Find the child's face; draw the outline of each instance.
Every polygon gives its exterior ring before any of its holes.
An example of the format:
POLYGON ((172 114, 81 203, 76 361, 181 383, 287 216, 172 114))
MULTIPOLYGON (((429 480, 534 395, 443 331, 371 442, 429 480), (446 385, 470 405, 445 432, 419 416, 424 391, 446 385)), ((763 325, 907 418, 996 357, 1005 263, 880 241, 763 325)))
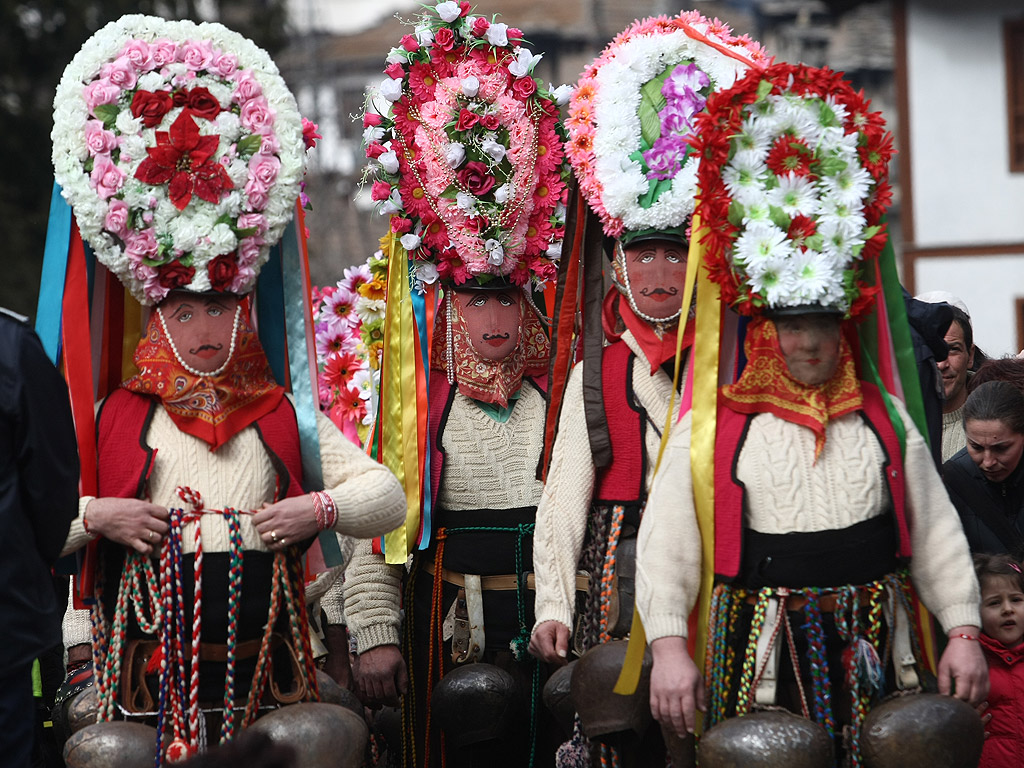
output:
POLYGON ((982 579, 981 588, 982 595, 981 608, 982 628, 986 635, 1000 642, 1004 647, 1011 648, 1017 646, 1024 640, 1024 595, 1017 580, 1008 576, 987 576, 982 579))

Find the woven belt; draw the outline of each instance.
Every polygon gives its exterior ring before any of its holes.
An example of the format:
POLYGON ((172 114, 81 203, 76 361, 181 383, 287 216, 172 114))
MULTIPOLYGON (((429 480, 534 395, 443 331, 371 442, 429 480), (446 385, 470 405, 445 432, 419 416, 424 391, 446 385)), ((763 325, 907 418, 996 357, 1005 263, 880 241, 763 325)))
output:
MULTIPOLYGON (((512 591, 518 589, 521 579, 515 574, 501 574, 499 575, 485 575, 480 577, 480 588, 485 591, 512 591)), ((465 588, 465 575, 442 568, 440 574, 442 580, 459 587, 465 588)), ((586 592, 589 588, 589 575, 579 572, 576 576, 576 590, 586 592)), ((434 562, 425 560, 421 564, 421 570, 432 576, 436 573, 434 562)), ((535 590, 535 574, 529 571, 526 575, 526 589, 535 590)))
MULTIPOLYGON (((771 597, 779 600, 780 604, 784 601, 786 611, 798 611, 803 609, 810 599, 804 594, 790 594, 785 596, 778 594, 772 594, 771 597)), ((836 593, 826 593, 818 596, 817 603, 820 611, 827 613, 834 613, 837 609, 840 595, 836 593)), ((760 596, 756 592, 746 596, 745 601, 751 605, 756 605, 760 596)), ((870 596, 870 591, 863 588, 860 592, 860 599, 867 600, 870 596)))

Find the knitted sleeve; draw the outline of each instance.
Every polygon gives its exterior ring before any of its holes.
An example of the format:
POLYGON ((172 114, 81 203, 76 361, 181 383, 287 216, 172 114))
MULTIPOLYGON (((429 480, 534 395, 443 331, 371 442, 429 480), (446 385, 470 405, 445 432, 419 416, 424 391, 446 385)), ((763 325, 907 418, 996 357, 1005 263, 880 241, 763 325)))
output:
POLYGON ((694 508, 690 462, 691 418, 688 414, 672 428, 659 470, 655 476, 638 534, 637 551, 636 605, 640 613, 649 642, 665 636, 687 636, 687 619, 697 598, 700 583, 701 541, 694 508))
POLYGON ((548 476, 537 512, 533 556, 536 581, 535 626, 553 619, 572 629, 575 595, 575 577, 580 557, 593 490, 595 475, 585 417, 582 382, 582 365, 577 365, 572 372, 566 389, 548 476))
POLYGON ((399 645, 401 636, 401 619, 400 606, 402 575, 402 567, 385 563, 383 556, 373 553, 371 540, 365 539, 357 543, 356 549, 346 569, 344 584, 344 610, 349 632, 356 640, 357 652, 362 653, 380 645, 399 645))
POLYGON ((317 418, 324 486, 331 494, 337 509, 336 532, 360 538, 374 537, 389 532, 405 521, 406 499, 401 486, 391 471, 369 457, 347 439, 328 417, 318 411, 317 418))
POLYGON ((911 575, 914 585, 926 607, 935 615, 946 633, 953 627, 967 625, 980 626, 980 595, 966 538, 958 515, 948 496, 925 441, 914 425, 901 402, 893 399, 906 427, 906 451, 904 465, 907 515, 911 529, 912 558, 911 575))

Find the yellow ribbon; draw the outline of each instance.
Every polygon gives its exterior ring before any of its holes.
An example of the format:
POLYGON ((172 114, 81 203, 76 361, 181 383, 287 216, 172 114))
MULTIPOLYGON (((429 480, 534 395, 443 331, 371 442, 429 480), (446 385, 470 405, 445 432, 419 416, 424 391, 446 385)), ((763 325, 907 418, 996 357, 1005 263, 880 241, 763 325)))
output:
POLYGON ((391 564, 404 564, 416 540, 420 524, 421 486, 419 475, 415 359, 417 352, 409 279, 408 256, 394 232, 381 239, 381 245, 388 262, 388 272, 380 387, 381 398, 380 461, 394 473, 405 490, 407 506, 405 523, 384 536, 385 561, 391 564))
POLYGON ((128 289, 124 287, 124 310, 121 365, 122 376, 120 380, 124 381, 139 372, 134 363, 134 354, 140 340, 143 328, 141 305, 131 294, 128 289))

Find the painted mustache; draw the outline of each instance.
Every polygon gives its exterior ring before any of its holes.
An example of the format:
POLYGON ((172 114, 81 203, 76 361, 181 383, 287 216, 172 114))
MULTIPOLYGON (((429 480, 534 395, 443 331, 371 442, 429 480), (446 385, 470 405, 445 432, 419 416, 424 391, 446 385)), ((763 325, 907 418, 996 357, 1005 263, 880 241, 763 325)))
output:
POLYGON ((645 288, 640 291, 641 295, 648 297, 656 295, 661 295, 676 296, 678 293, 678 289, 674 286, 667 289, 662 287, 645 288))
POLYGON ((199 353, 205 350, 219 351, 223 348, 223 344, 205 344, 195 348, 190 349, 190 354, 194 355, 199 353))
POLYGON ((486 333, 482 334, 482 339, 486 341, 495 340, 506 340, 510 338, 510 334, 508 332, 501 334, 488 334, 486 333))

